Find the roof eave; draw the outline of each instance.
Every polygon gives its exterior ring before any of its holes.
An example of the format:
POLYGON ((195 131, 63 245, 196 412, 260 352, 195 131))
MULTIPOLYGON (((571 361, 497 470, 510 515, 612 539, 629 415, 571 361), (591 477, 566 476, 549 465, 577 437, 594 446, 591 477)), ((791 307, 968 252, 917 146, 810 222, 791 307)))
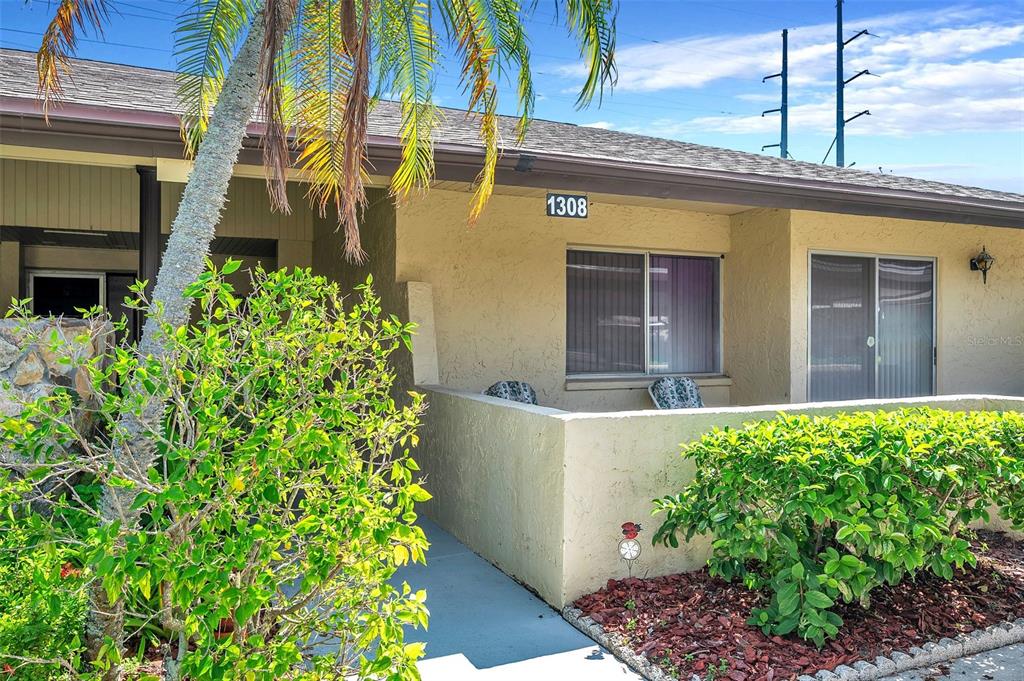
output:
MULTIPOLYGON (((1024 228, 1024 206, 1018 202, 980 199, 815 180, 688 167, 648 164, 530 151, 506 150, 499 162, 496 179, 499 184, 634 196, 736 204, 741 206, 796 209, 1018 228, 1024 228), (521 170, 520 158, 530 156, 529 170, 521 170)), ((96 105, 66 104, 52 111, 48 126, 41 128, 42 113, 37 99, 0 96, 0 114, 21 118, 31 128, 58 133, 88 124, 89 129, 123 139, 141 138, 180 143, 178 116, 172 113, 121 109, 96 105)), ((438 179, 473 182, 479 172, 483 152, 479 147, 439 142, 434 146, 438 179)), ((391 173, 400 161, 401 144, 397 138, 371 135, 368 139, 368 156, 376 174, 391 173)), ((247 147, 256 147, 263 125, 255 123, 249 125, 247 147)))

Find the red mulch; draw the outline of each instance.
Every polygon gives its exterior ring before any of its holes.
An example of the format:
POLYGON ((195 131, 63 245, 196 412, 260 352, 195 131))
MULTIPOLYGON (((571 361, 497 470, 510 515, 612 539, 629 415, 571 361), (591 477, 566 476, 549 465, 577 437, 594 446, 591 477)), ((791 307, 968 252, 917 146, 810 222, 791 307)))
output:
POLYGON ((609 631, 621 634, 633 648, 668 672, 686 680, 692 675, 737 681, 782 680, 888 654, 961 633, 1024 616, 1024 543, 995 532, 979 532, 979 540, 987 544, 987 552, 979 553, 978 568, 957 572, 952 582, 922 574, 895 587, 882 586, 873 591, 869 611, 856 604, 840 604, 835 611, 845 620, 838 636, 819 650, 814 645, 795 636, 765 636, 759 629, 745 624, 752 609, 765 603, 765 595, 708 575, 707 568, 699 572, 646 579, 610 580, 604 589, 576 600, 575 605, 609 631))

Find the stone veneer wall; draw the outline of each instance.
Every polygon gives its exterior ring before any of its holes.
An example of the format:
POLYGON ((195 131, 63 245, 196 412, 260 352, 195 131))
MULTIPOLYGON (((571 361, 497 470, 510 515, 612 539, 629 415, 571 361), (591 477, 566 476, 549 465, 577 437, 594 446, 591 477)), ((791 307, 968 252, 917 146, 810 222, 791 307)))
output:
POLYGON ((50 394, 56 386, 61 386, 74 390, 85 405, 90 403, 93 395, 90 379, 85 369, 76 367, 79 359, 90 357, 105 351, 110 333, 95 326, 103 322, 72 319, 58 319, 48 318, 26 324, 20 320, 0 320, 0 416, 14 416, 20 413, 23 403, 50 394), (54 331, 64 340, 54 350, 54 331), (85 333, 90 339, 83 342, 75 339, 85 333), (76 361, 61 361, 62 358, 70 358, 76 361))

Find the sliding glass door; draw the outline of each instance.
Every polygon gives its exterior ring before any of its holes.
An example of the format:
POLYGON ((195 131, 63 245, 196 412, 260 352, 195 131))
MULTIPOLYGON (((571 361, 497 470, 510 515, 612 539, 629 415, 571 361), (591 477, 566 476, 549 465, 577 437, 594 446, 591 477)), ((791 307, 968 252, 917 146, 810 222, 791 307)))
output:
POLYGON ((934 261, 921 259, 812 254, 810 268, 810 323, 809 396, 812 401, 857 399, 877 397, 894 398, 934 394, 934 298, 934 261))

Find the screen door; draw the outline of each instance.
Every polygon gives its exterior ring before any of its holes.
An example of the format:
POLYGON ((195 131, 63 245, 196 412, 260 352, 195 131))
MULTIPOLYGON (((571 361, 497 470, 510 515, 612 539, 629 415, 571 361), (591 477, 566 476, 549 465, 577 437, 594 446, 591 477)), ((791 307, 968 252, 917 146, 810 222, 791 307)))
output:
POLYGON ((812 254, 810 271, 810 325, 809 396, 812 401, 861 399, 878 397, 895 398, 934 394, 934 262, 930 260, 820 254, 812 254))

